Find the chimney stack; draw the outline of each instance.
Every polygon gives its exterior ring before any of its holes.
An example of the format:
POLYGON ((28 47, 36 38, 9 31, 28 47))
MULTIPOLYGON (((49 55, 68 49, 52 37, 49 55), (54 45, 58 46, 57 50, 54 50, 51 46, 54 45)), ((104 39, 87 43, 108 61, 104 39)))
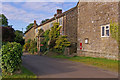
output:
POLYGON ((36 20, 34 20, 34 21, 34 25, 33 25, 35 29, 37 26, 36 20))
POLYGON ((54 14, 54 17, 58 16, 56 15, 58 14, 54 14))
POLYGON ((34 20, 34 24, 36 24, 36 20, 34 20))
POLYGON ((62 13, 62 9, 57 9, 57 15, 62 13))

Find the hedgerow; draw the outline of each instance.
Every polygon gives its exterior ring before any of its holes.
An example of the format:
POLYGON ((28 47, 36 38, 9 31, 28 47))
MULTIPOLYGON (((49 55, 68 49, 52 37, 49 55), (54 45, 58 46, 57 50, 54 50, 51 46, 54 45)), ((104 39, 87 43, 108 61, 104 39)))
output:
POLYGON ((19 43, 13 42, 12 43, 8 42, 7 44, 2 46, 1 52, 2 56, 1 54, 2 58, 1 62, 2 60, 1 65, 2 71, 8 73, 13 73, 18 70, 20 70, 22 61, 21 57, 22 55, 22 47, 19 43))

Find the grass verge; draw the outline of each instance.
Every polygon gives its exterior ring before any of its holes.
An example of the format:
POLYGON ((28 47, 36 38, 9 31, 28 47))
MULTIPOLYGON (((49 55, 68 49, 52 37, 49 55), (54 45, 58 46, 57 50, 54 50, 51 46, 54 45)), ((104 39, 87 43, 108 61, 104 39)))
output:
POLYGON ((20 74, 8 75, 2 74, 2 78, 37 78, 37 76, 33 73, 24 67, 22 65, 21 70, 22 72, 20 74))
POLYGON ((80 56, 73 57, 69 57, 61 55, 56 55, 58 56, 51 56, 54 58, 59 58, 66 59, 77 62, 85 63, 85 64, 97 67, 107 70, 114 71, 114 72, 118 72, 118 61, 116 60, 110 60, 102 58, 98 58, 88 57, 78 57, 80 56))

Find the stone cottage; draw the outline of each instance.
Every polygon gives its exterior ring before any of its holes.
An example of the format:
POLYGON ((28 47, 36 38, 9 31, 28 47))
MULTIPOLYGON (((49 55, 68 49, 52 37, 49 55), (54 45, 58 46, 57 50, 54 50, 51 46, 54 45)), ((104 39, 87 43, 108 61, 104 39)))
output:
POLYGON ((24 33, 24 36, 25 42, 30 39, 33 40, 35 39, 35 28, 38 26, 35 19, 34 21, 34 25, 24 33))
POLYGON ((57 9, 57 14, 55 14, 53 18, 50 19, 42 24, 35 28, 35 37, 37 37, 38 46, 37 44, 38 48, 39 51, 40 49, 40 43, 41 39, 38 35, 38 32, 41 28, 45 33, 45 31, 50 29, 53 25, 53 23, 57 22, 61 25, 59 26, 63 26, 62 27, 60 31, 60 34, 63 35, 67 35, 68 39, 69 42, 70 40, 71 44, 76 44, 75 46, 73 46, 75 50, 73 51, 77 52, 77 23, 78 22, 77 19, 78 21, 77 16, 77 6, 73 8, 72 8, 69 10, 63 13, 62 14, 62 10, 61 9, 57 9))
POLYGON ((111 37, 110 28, 110 23, 111 21, 117 23, 118 23, 119 13, 118 8, 119 10, 118 2, 79 2, 78 7, 78 20, 77 37, 77 55, 82 56, 87 56, 98 57, 112 59, 118 59, 118 55, 119 51, 118 46, 118 42, 114 39, 111 37))

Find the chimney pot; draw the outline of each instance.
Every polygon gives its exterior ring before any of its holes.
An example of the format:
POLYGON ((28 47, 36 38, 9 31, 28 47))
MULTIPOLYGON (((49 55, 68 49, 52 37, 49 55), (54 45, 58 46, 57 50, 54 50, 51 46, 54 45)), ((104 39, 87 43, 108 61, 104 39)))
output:
POLYGON ((61 14, 62 13, 62 9, 57 9, 57 14, 61 14))

